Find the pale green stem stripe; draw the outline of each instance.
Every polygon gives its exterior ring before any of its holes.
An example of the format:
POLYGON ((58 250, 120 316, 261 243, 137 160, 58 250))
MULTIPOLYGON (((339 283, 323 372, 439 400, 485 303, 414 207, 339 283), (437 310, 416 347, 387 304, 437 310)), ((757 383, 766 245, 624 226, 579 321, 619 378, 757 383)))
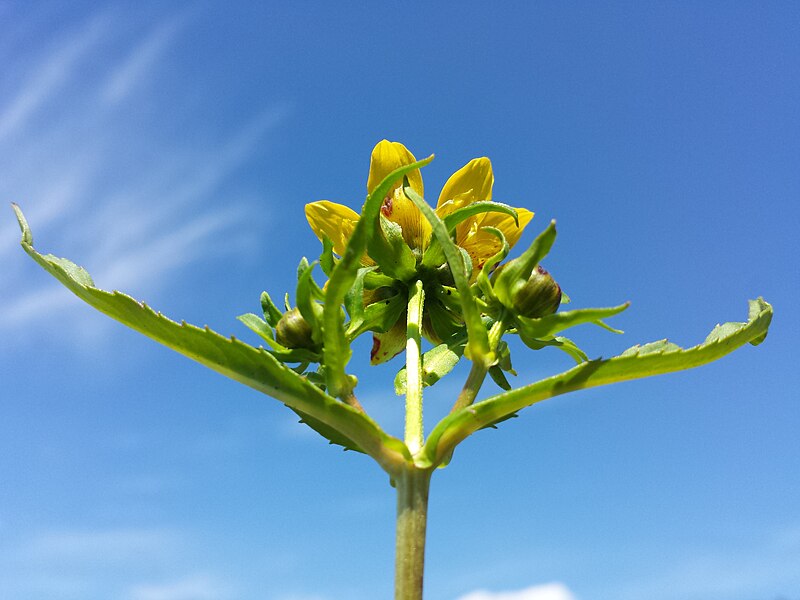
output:
POLYGON ((412 455, 418 451, 424 444, 422 393, 423 384, 422 379, 421 334, 424 299, 423 283, 418 280, 410 287, 407 315, 406 369, 407 375, 405 441, 412 455))

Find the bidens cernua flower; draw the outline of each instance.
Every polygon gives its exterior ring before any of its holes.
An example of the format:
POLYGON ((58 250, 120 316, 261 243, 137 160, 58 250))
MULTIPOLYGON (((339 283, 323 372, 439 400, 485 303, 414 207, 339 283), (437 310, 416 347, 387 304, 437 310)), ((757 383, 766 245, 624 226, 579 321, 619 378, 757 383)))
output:
MULTIPOLYGON (((489 227, 500 230, 511 247, 518 241, 523 230, 534 215, 530 210, 518 208, 516 222, 512 215, 499 212, 483 212, 467 218, 456 226, 454 237, 456 244, 465 250, 471 258, 473 279, 487 261, 498 253, 502 247, 502 242, 497 236, 483 229, 489 227)), ((438 198, 436 214, 443 219, 455 211, 476 202, 491 201, 494 178, 490 160, 484 156, 470 161, 447 180, 438 198)), ((417 259, 418 265, 431 242, 431 225, 403 191, 402 183, 398 182, 387 194, 382 204, 381 213, 387 220, 399 226, 405 243, 417 259)), ((305 205, 305 214, 312 229, 320 240, 326 237, 332 241, 334 254, 342 255, 359 216, 353 209, 337 203, 323 200, 305 205)), ((386 176, 398 168, 417 162, 414 156, 402 143, 383 140, 372 151, 367 187, 368 194, 372 192, 386 176)), ((374 333, 373 364, 384 362, 403 350, 406 341, 404 317, 387 331, 374 333)), ((421 174, 418 169, 408 173, 408 185, 424 198, 424 188, 421 174)), ((425 336, 436 341, 440 337, 433 327, 426 327, 425 336)), ((376 265, 376 261, 366 253, 361 260, 364 266, 376 265)), ((380 291, 371 291, 365 299, 365 304, 369 303, 372 295, 380 291)))

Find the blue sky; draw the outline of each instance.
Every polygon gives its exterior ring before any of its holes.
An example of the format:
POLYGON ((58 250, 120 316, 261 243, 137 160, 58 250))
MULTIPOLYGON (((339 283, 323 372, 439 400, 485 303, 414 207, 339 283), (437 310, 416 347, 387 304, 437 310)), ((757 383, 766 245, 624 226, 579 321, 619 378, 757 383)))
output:
MULTIPOLYGON (((546 264, 578 307, 633 302, 614 322, 626 335, 578 330, 574 336, 592 356, 610 356, 634 344, 667 337, 683 346, 700 342, 716 322, 745 319, 747 299, 762 295, 776 307, 770 338, 700 370, 579 393, 540 404, 495 431, 480 432, 460 447, 451 466, 435 475, 430 511, 427 588, 429 600, 769 600, 800 597, 800 379, 792 352, 800 326, 796 231, 800 225, 800 7, 786 1, 758 7, 737 3, 507 3, 491 10, 486 3, 292 3, 188 3, 0 2, 0 199, 23 206, 39 249, 70 258, 89 269, 100 288, 125 290, 167 314, 255 342, 234 316, 258 309, 259 293, 291 291, 298 258, 320 252, 302 214, 304 203, 325 198, 358 207, 364 198, 370 148, 382 137, 404 142, 417 156, 437 153, 423 176, 433 198, 449 174, 475 156, 490 156, 496 176, 495 199, 536 211, 522 244, 556 217, 560 237, 546 264)), ((385 476, 369 459, 328 446, 278 403, 204 369, 86 308, 24 255, 10 208, 0 220, 0 383, 0 597, 18 600, 361 600, 391 597, 394 498, 385 476)), ((391 433, 400 433, 402 404, 389 387, 398 364, 367 368, 368 343, 355 360, 362 402, 391 433)), ((570 359, 545 351, 534 353, 513 347, 520 384, 566 369, 570 359)), ((425 396, 428 426, 447 410, 464 374, 459 370, 425 396)))

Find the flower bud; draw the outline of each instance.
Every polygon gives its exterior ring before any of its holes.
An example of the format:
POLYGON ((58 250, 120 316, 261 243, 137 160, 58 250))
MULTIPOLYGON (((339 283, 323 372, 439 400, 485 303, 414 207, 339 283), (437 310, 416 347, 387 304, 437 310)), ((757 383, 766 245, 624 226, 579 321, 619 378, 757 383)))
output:
POLYGON ((275 335, 276 341, 283 346, 290 349, 303 348, 310 349, 314 349, 315 345, 312 338, 312 329, 308 323, 301 314, 298 308, 293 308, 283 314, 276 326, 275 335))
POLYGON ((543 267, 537 265, 526 282, 519 283, 513 287, 511 296, 514 308, 521 317, 538 318, 555 313, 561 302, 562 293, 559 285, 543 267))

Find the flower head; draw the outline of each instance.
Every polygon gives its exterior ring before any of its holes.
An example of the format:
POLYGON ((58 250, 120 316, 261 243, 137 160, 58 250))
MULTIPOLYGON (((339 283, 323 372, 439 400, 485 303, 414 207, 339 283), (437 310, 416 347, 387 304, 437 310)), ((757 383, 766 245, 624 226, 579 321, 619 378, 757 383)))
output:
MULTIPOLYGON (((534 215, 531 211, 519 207, 516 218, 504 212, 483 212, 467 217, 456 226, 454 234, 455 242, 468 253, 472 261, 473 279, 486 262, 497 254, 502 247, 502 242, 497 236, 483 229, 489 226, 502 232, 510 247, 519 240, 523 230, 534 215)), ((490 160, 484 156, 470 161, 447 180, 438 198, 436 214, 443 219, 454 212, 477 202, 491 201, 494 179, 490 160)), ((417 207, 404 193, 402 183, 398 181, 385 196, 381 209, 381 215, 401 228, 403 240, 417 259, 418 264, 431 243, 432 227, 417 207)), ((305 214, 312 229, 321 240, 326 237, 331 240, 334 254, 342 255, 360 215, 345 205, 323 200, 305 205, 305 214)), ((384 178, 397 168, 417 162, 415 156, 401 143, 382 140, 372 150, 367 188, 371 194, 384 178)), ((405 343, 405 330, 401 318, 388 332, 376 333, 372 357, 372 363, 384 362, 401 351, 405 343)), ((421 174, 418 168, 407 175, 408 184, 419 196, 424 196, 424 188, 421 174)), ((361 260, 363 266, 372 266, 377 262, 366 253, 361 260)))

